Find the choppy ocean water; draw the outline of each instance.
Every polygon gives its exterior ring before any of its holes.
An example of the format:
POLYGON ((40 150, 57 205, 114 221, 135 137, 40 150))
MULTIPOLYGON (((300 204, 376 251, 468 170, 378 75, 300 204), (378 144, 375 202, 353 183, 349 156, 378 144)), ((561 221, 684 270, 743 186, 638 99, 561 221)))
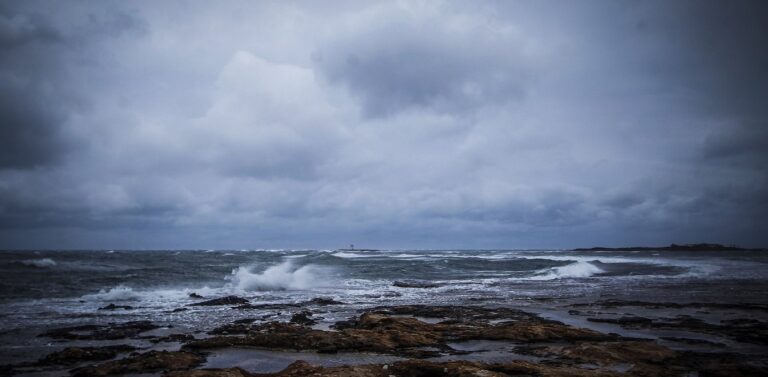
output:
POLYGON ((583 252, 555 250, 385 250, 381 251, 319 250, 159 250, 155 251, 100 250, 92 251, 0 251, 0 320, 2 324, 0 345, 11 346, 1 358, 14 361, 14 354, 46 347, 33 336, 46 328, 73 324, 119 322, 145 319, 177 328, 204 331, 239 318, 268 314, 279 320, 290 318, 291 310, 234 310, 229 307, 201 307, 189 305, 202 300, 190 297, 191 292, 207 298, 236 295, 249 299, 252 304, 287 304, 304 302, 321 296, 345 303, 324 310, 321 327, 346 318, 359 309, 382 305, 419 304, 512 306, 550 314, 566 304, 610 298, 675 302, 768 303, 768 254, 756 251, 702 252, 629 251, 583 252), (128 306, 132 309, 98 310, 109 304, 128 306), (395 282, 404 282, 412 287, 397 287, 395 282))

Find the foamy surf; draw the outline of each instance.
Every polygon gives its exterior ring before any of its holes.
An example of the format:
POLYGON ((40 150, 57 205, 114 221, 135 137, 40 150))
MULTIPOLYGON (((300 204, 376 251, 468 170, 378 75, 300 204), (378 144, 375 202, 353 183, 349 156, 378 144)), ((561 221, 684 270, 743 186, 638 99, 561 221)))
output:
POLYGON ((597 274, 605 272, 604 270, 591 263, 580 261, 563 266, 547 269, 538 274, 528 279, 533 280, 549 280, 569 278, 583 278, 590 277, 597 274))
POLYGON ((252 272, 252 266, 239 267, 233 271, 230 279, 234 287, 240 290, 245 291, 284 290, 307 290, 316 287, 320 287, 328 285, 328 278, 330 274, 330 269, 314 265, 306 265, 297 267, 290 260, 270 267, 260 273, 252 272))

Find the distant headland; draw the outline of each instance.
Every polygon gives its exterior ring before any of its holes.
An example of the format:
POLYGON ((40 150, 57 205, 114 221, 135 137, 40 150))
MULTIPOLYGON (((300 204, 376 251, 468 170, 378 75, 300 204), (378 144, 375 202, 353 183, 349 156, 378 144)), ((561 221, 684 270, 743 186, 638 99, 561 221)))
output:
POLYGON ((581 248, 571 249, 574 251, 633 251, 642 250, 665 251, 767 251, 768 249, 762 248, 744 248, 732 245, 727 246, 725 245, 709 243, 683 244, 674 244, 674 243, 668 246, 652 247, 647 246, 631 247, 603 247, 581 248))

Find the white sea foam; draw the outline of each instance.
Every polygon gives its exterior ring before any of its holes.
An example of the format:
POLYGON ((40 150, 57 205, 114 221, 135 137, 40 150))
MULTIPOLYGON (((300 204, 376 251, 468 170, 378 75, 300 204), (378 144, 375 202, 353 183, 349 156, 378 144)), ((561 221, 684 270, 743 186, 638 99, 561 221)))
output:
POLYGON ((103 289, 96 293, 82 296, 82 299, 89 300, 112 301, 133 301, 142 299, 142 295, 135 291, 131 288, 126 286, 120 285, 107 290, 103 289))
POLYGON ((549 280, 567 278, 583 278, 592 276, 603 272, 605 271, 591 263, 582 261, 573 263, 563 266, 547 269, 528 279, 531 280, 549 280))
POLYGON ((353 253, 345 252, 337 252, 332 254, 330 254, 336 257, 348 259, 357 258, 364 258, 379 257, 382 255, 367 254, 369 255, 353 253))
POLYGON ((328 283, 326 280, 330 272, 325 268, 313 265, 308 265, 297 267, 290 260, 270 267, 260 273, 253 273, 250 266, 236 268, 232 273, 230 279, 235 287, 244 291, 277 290, 304 290, 322 286, 328 283))
POLYGON ((191 293, 196 293, 206 297, 211 297, 229 294, 229 292, 220 288, 210 288, 207 286, 196 288, 180 288, 176 289, 172 288, 146 289, 136 289, 122 285, 106 289, 102 289, 98 293, 82 295, 80 299, 88 301, 103 301, 107 302, 118 301, 132 301, 161 302, 170 303, 188 300, 191 293))
POLYGON ((57 264, 53 259, 49 258, 44 258, 42 259, 24 260, 20 262, 24 265, 32 267, 44 268, 53 267, 57 265, 57 264))

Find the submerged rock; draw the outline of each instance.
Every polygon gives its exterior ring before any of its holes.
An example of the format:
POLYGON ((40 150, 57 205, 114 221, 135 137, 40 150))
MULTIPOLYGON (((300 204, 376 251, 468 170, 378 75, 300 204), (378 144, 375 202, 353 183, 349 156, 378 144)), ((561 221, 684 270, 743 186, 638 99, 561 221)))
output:
POLYGON ((209 300, 197 303, 191 304, 191 306, 209 306, 232 305, 245 305, 250 303, 247 299, 232 295, 228 296, 209 300))
POLYGON ((397 287, 406 288, 434 288, 443 286, 443 284, 435 283, 430 281, 420 280, 399 280, 393 282, 393 286, 397 287))
POLYGON ((203 363, 206 359, 199 355, 193 353, 180 351, 175 352, 163 351, 149 351, 149 352, 133 355, 123 359, 111 361, 98 365, 74 369, 71 374, 76 377, 94 377, 133 373, 138 374, 164 371, 185 370, 193 368, 203 363))
POLYGON ((57 339, 80 340, 110 340, 121 339, 135 336, 143 332, 159 328, 160 327, 148 321, 133 321, 120 324, 100 325, 85 325, 53 329, 39 335, 57 339))
POLYGON ((130 310, 135 309, 131 306, 125 305, 115 305, 114 303, 110 303, 109 305, 102 307, 98 308, 98 310, 115 310, 119 309, 130 310))

